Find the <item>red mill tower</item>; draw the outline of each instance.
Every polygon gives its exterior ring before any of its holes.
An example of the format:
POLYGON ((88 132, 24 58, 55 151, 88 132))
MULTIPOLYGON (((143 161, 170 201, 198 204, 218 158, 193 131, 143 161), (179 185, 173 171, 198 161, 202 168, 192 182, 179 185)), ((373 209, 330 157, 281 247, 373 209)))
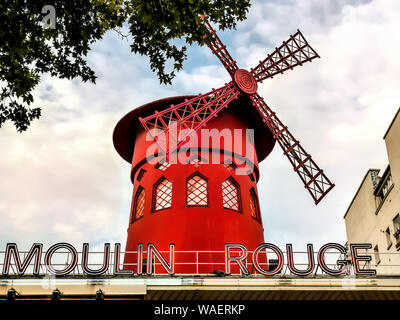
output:
MULTIPOLYGON (((257 92, 259 82, 318 57, 299 30, 251 71, 239 68, 208 22, 204 20, 205 41, 215 55, 219 58, 231 77, 231 81, 222 87, 194 97, 174 97, 153 102, 133 110, 120 120, 114 131, 114 145, 121 156, 132 165, 130 178, 134 184, 126 250, 130 252, 137 251, 140 243, 147 249, 147 245, 152 243, 161 251, 169 251, 171 242, 176 245, 175 273, 207 273, 224 268, 223 250, 226 243, 241 243, 251 250, 264 241, 256 184, 259 177, 258 163, 268 156, 276 140, 317 205, 334 186, 322 171, 257 92), (202 128, 208 129, 208 135, 204 137, 202 128), (255 129, 251 135, 247 129, 255 129), (154 147, 159 146, 157 154, 154 147)), ((125 268, 134 268, 138 260, 138 253, 126 253, 124 263, 125 268)))
MULTIPOLYGON (((165 157, 160 156, 153 159, 146 159, 146 153, 154 142, 146 140, 146 132, 140 124, 138 116, 145 116, 166 105, 174 104, 184 101, 184 97, 174 97, 153 102, 132 111, 120 120, 114 131, 114 145, 121 156, 131 164, 131 179, 133 183, 133 192, 126 251, 136 251, 140 242, 146 247, 148 243, 153 243, 158 250, 169 251, 169 243, 175 243, 176 252, 175 273, 196 273, 194 266, 182 266, 180 262, 195 262, 196 254, 179 254, 179 251, 223 251, 225 243, 241 243, 252 250, 264 240, 256 183, 259 177, 258 162, 264 159, 271 151, 275 142, 268 128, 261 118, 256 116, 256 111, 247 98, 231 101, 229 109, 223 111, 206 125, 210 134, 208 148, 203 148, 206 144, 199 131, 196 132, 199 148, 192 146, 189 153, 185 145, 180 148, 181 155, 175 160, 171 154, 169 162, 163 162, 165 157), (251 140, 251 131, 245 129, 254 129, 255 137, 255 146, 251 140), (229 138, 220 138, 223 134, 229 138), (242 140, 233 142, 234 138, 242 140), (243 149, 238 154, 237 149, 243 149)), ((219 262, 219 265, 203 265, 197 272, 208 273, 214 270, 224 270, 224 254, 200 253, 199 259, 201 263, 219 262)), ((125 255, 125 264, 135 265, 137 261, 137 254, 125 255)))

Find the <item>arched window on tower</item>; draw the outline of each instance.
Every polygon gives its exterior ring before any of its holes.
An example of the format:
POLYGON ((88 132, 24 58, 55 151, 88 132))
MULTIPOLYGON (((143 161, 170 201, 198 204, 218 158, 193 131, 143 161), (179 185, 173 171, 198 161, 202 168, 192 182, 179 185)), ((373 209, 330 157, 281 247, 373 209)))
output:
POLYGON ((190 176, 187 180, 187 206, 208 206, 208 190, 207 179, 201 175, 197 172, 190 176))
POLYGON ((224 208, 240 212, 241 211, 240 196, 239 186, 234 179, 230 177, 231 178, 229 178, 222 182, 222 190, 223 206, 224 208))
POLYGON ((134 207, 132 223, 133 222, 142 217, 144 213, 145 195, 145 190, 140 186, 139 186, 135 196, 133 209, 134 207))
POLYGON ((258 221, 260 221, 260 213, 257 196, 253 187, 250 190, 250 213, 252 217, 258 221))
POLYGON ((167 179, 163 177, 154 185, 153 194, 153 203, 152 207, 153 211, 156 211, 164 209, 170 208, 172 203, 172 182, 167 179))

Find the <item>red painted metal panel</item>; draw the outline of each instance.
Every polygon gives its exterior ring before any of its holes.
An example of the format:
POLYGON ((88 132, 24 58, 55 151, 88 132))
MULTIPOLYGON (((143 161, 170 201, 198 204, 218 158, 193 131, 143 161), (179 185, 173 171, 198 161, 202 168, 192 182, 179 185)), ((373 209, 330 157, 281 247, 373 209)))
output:
MULTIPOLYGON (((202 163, 198 165, 187 163, 180 163, 172 164, 162 171, 159 166, 148 163, 145 158, 146 148, 149 142, 145 142, 145 135, 143 131, 136 135, 136 140, 132 142, 135 146, 132 164, 133 179, 142 169, 146 171, 139 182, 134 179, 133 200, 137 190, 142 187, 145 191, 145 205, 143 217, 129 224, 126 251, 136 251, 139 243, 143 243, 146 249, 147 243, 154 243, 158 250, 169 251, 169 244, 174 243, 177 251, 191 250, 220 251, 213 253, 205 253, 197 258, 206 263, 218 262, 223 264, 200 265, 198 272, 203 273, 209 273, 215 270, 224 270, 224 243, 241 243, 251 250, 264 241, 263 228, 262 223, 251 217, 250 198, 250 188, 256 188, 256 181, 252 181, 247 174, 237 175, 235 170, 231 170, 224 165, 224 157, 221 152, 232 151, 231 143, 222 139, 219 149, 210 150, 201 153, 201 158, 212 161, 212 154, 218 154, 219 163, 202 163), (208 206, 187 206, 187 179, 197 172, 207 179, 208 193, 208 206), (154 187, 162 177, 172 182, 172 207, 157 211, 153 211, 154 187), (233 176, 240 192, 241 211, 235 211, 223 207, 222 182, 233 176)), ((238 129, 245 130, 249 128, 248 121, 233 113, 227 113, 222 117, 217 117, 209 122, 208 129, 238 129)), ((194 265, 179 265, 183 262, 194 262, 195 257, 191 254, 180 253, 176 258, 176 273, 195 273, 194 265)), ((124 266, 128 268, 137 263, 137 254, 125 254, 124 266)), ((240 168, 240 156, 246 157, 245 148, 242 148, 242 153, 231 160, 240 168)), ((258 165, 256 152, 253 146, 251 152, 255 162, 254 170, 258 171, 258 165)), ((244 134, 242 144, 246 144, 248 136, 244 134)), ((237 272, 236 268, 232 265, 232 272, 237 272)), ((168 260, 168 253, 164 256, 168 260)))

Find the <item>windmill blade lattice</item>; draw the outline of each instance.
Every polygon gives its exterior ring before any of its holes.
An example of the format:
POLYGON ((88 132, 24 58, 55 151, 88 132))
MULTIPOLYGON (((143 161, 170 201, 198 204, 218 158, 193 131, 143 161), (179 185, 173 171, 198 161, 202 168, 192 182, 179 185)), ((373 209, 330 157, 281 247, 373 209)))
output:
POLYGON ((173 151, 167 145, 169 141, 174 143, 175 149, 179 148, 187 139, 194 132, 206 125, 208 121, 229 104, 233 99, 237 98, 240 93, 232 82, 231 82, 220 88, 215 89, 205 94, 196 96, 177 105, 172 105, 168 108, 160 112, 156 112, 152 115, 143 118, 139 117, 139 119, 144 128, 148 131, 154 140, 165 139, 161 148, 166 146, 169 152, 173 151), (182 134, 180 133, 184 129, 191 129, 182 134))
POLYGON ((234 61, 229 53, 226 49, 226 47, 219 38, 216 32, 212 27, 205 17, 206 16, 201 17, 210 35, 204 35, 204 38, 206 38, 206 43, 211 50, 219 59, 232 77, 238 68, 236 61, 234 61))
POLYGON ((297 172, 305 187, 310 193, 316 204, 318 204, 322 199, 334 186, 332 183, 318 166, 312 159, 310 154, 308 154, 287 128, 280 120, 259 95, 257 93, 251 96, 253 103, 263 118, 272 133, 292 165, 295 171, 297 172))
POLYGON ((275 49, 275 51, 257 65, 251 72, 258 83, 263 80, 274 76, 287 70, 292 69, 297 66, 300 66, 304 63, 320 57, 307 42, 302 34, 299 30, 279 47, 275 49))
POLYGON ((222 63, 232 78, 231 82, 220 88, 181 103, 176 106, 172 105, 168 108, 160 112, 156 112, 152 115, 139 119, 146 131, 150 133, 156 142, 159 138, 174 142, 174 148, 166 147, 166 157, 170 152, 179 148, 193 132, 198 130, 205 125, 234 99, 243 94, 249 96, 260 115, 279 144, 316 204, 335 186, 308 154, 274 113, 257 93, 258 82, 288 70, 319 57, 318 55, 307 42, 299 30, 255 67, 251 72, 239 68, 214 30, 205 17, 200 17, 209 33, 205 36, 207 45, 222 63), (183 129, 190 129, 187 134, 180 134, 183 129))

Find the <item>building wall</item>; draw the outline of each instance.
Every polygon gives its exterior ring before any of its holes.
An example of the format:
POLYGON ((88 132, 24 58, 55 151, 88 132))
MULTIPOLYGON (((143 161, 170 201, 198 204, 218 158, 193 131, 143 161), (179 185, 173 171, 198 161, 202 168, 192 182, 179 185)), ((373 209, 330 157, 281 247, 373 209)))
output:
POLYGON ((371 233, 373 233, 378 221, 377 217, 375 214, 376 208, 376 204, 373 194, 374 188, 371 173, 379 171, 375 169, 370 169, 366 174, 361 184, 355 197, 346 214, 345 220, 348 243, 364 243, 371 237, 371 233))
POLYGON ((400 182, 400 108, 396 115, 389 129, 384 138, 385 140, 389 161, 391 168, 392 176, 394 181, 400 182))
POLYGON ((395 230, 393 220, 400 211, 400 112, 397 113, 384 138, 386 145, 393 186, 385 198, 382 204, 379 198, 374 195, 374 186, 373 175, 378 171, 375 169, 369 169, 358 190, 344 217, 345 221, 348 243, 371 243, 373 248, 367 252, 374 257, 369 267, 376 269, 378 274, 400 274, 400 247, 396 248, 397 240, 394 236, 395 230), (392 244, 388 245, 386 233, 388 227, 390 231, 390 239, 392 244), (380 263, 376 258, 374 251, 376 244, 378 248, 380 263))

